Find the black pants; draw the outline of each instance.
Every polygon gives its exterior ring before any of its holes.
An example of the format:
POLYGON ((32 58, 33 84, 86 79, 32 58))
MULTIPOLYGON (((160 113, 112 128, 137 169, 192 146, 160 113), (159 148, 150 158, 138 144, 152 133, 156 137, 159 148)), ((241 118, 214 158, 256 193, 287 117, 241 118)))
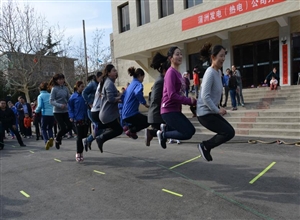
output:
POLYGON ((59 132, 57 134, 56 139, 59 143, 61 141, 63 136, 72 129, 72 123, 70 122, 68 112, 64 113, 54 113, 55 120, 56 120, 59 127, 59 132))
POLYGON ((206 141, 203 141, 204 146, 209 150, 222 144, 228 141, 234 137, 235 135, 235 131, 234 129, 221 115, 217 114, 209 114, 202 116, 198 116, 198 119, 201 125, 202 125, 209 130, 213 132, 218 133, 210 139, 206 141))
POLYGON ((77 149, 77 153, 82 153, 83 151, 83 144, 82 139, 86 137, 87 137, 88 129, 89 129, 89 125, 87 124, 80 125, 75 123, 76 128, 77 132, 77 137, 76 141, 77 149))
POLYGON ((23 135, 25 135, 24 118, 25 117, 19 117, 18 121, 20 130, 20 133, 23 135))
POLYGON ((227 86, 224 87, 225 93, 225 100, 224 104, 226 107, 227 104, 229 91, 229 87, 227 86))
POLYGON ((123 129, 120 124, 119 121, 119 119, 118 118, 113 121, 109 123, 105 124, 102 124, 101 127, 102 129, 106 129, 101 135, 100 134, 100 138, 104 141, 102 142, 106 142, 106 141, 116 137, 122 134, 123 133, 123 129), (109 128, 111 129, 107 129, 105 128, 109 128))
POLYGON ((24 144, 20 135, 17 129, 16 129, 11 125, 6 124, 4 128, 4 126, 1 122, 0 125, 0 148, 3 148, 4 146, 3 133, 5 133, 5 129, 10 129, 15 135, 19 144, 19 145, 23 145, 24 144))
POLYGON ((125 119, 123 120, 131 125, 128 126, 131 133, 135 133, 138 132, 143 129, 148 127, 149 125, 148 121, 148 117, 147 116, 140 113, 139 113, 135 115, 125 119))

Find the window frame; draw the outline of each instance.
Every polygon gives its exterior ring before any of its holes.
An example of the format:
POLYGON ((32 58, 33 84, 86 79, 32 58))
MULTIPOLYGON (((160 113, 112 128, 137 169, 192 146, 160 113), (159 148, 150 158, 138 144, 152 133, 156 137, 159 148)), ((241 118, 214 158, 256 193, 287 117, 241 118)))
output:
POLYGON ((136 1, 137 9, 137 14, 138 26, 140 26, 144 25, 148 23, 150 23, 150 0, 138 0, 136 1), (147 5, 148 3, 148 7, 147 9, 147 5), (142 3, 143 1, 143 5, 142 3))
POLYGON ((119 32, 122 33, 130 30, 130 25, 129 8, 129 2, 125 2, 127 3, 123 4, 118 7, 119 21, 119 32), (123 22, 124 20, 125 18, 125 22, 123 22), (122 24, 124 23, 125 25, 122 24), (128 23, 127 21, 128 19, 128 23))

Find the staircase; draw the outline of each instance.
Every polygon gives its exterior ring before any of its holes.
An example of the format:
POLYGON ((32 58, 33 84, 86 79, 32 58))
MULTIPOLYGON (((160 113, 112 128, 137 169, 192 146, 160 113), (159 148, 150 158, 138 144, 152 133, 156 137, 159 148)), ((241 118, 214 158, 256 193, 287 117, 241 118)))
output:
MULTIPOLYGON (((231 111, 231 105, 230 96, 229 96, 226 109, 227 113, 224 117, 234 128, 237 136, 244 136, 265 138, 284 139, 282 138, 300 140, 300 85, 292 86, 279 87, 278 90, 272 91, 268 88, 264 87, 259 88, 243 89, 243 94, 245 103, 245 107, 238 106, 238 111, 231 111)), ((183 106, 183 113, 189 118, 196 128, 196 134, 215 134, 205 128, 198 122, 197 118, 193 118, 188 106, 183 106)))

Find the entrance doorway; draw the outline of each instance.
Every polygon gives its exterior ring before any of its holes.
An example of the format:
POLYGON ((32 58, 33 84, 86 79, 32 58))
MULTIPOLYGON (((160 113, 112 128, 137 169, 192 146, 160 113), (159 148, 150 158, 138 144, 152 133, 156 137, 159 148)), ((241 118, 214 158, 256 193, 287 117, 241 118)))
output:
POLYGON ((271 39, 249 43, 241 45, 237 45, 233 47, 233 58, 235 66, 240 70, 242 76, 243 84, 243 88, 248 88, 253 86, 256 87, 259 85, 263 84, 264 79, 273 68, 275 66, 278 70, 279 64, 279 40, 280 39, 276 38, 271 39))

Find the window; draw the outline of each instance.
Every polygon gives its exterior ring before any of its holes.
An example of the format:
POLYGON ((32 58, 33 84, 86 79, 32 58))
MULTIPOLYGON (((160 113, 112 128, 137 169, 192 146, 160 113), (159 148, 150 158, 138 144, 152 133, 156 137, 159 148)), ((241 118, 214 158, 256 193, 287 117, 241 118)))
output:
POLYGON ((119 7, 120 23, 120 32, 124 32, 130 30, 129 12, 129 7, 128 3, 124 5, 120 7, 119 7))
POLYGON ((159 1, 160 5, 159 4, 160 12, 160 18, 165 17, 174 13, 174 1, 172 0, 161 0, 159 1))
POLYGON ((138 10, 139 14, 137 15, 139 16, 138 21, 139 25, 143 25, 150 22, 150 15, 149 0, 138 0, 137 2, 138 10))
POLYGON ((185 0, 186 8, 189 8, 199 4, 203 3, 203 0, 185 0))

